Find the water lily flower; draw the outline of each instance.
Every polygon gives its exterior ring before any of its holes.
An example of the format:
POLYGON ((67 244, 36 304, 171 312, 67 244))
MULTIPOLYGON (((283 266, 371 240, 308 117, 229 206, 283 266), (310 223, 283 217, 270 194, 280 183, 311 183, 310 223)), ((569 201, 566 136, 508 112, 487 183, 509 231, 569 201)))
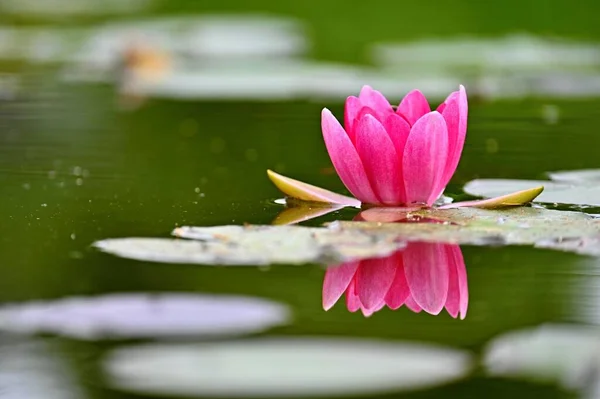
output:
POLYGON ((349 262, 339 266, 328 268, 324 277, 323 290, 323 308, 328 311, 345 293, 347 309, 352 312, 360 310, 365 316, 369 316, 386 306, 392 310, 405 306, 414 312, 424 311, 433 315, 439 314, 444 308, 454 318, 459 317, 463 320, 466 316, 468 304, 468 293, 466 268, 460 247, 454 244, 411 242, 403 249, 383 258, 349 262))
POLYGON ((329 155, 336 170, 342 181, 351 193, 363 203, 386 205, 405 205, 419 203, 431 206, 441 194, 457 168, 466 137, 468 106, 466 92, 462 84, 458 91, 451 93, 436 110, 432 111, 424 95, 418 90, 413 90, 405 96, 395 111, 382 93, 367 86, 363 87, 358 97, 348 96, 345 105, 344 128, 327 108, 322 111, 322 132, 329 155))
MULTIPOLYGON (((458 166, 465 141, 467 129, 468 103, 465 89, 461 84, 458 90, 452 93, 433 111, 424 95, 418 90, 410 91, 395 109, 379 91, 367 86, 363 87, 358 97, 351 96, 345 101, 344 127, 326 107, 321 114, 322 132, 326 147, 334 167, 341 180, 355 198, 342 195, 268 171, 268 176, 277 187, 290 197, 306 201, 357 207, 363 205, 406 207, 416 206, 431 207, 442 194, 458 166)), ((524 205, 537 197, 544 190, 542 186, 489 199, 442 205, 447 208, 466 206, 489 208, 524 205)))

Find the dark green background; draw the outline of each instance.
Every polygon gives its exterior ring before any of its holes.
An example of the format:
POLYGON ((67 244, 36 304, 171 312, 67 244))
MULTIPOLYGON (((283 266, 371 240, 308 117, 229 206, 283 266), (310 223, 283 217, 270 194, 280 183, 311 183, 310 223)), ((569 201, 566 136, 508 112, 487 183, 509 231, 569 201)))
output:
MULTIPOLYGON (((445 313, 439 316, 384 310, 369 319, 347 312, 342 303, 327 313, 320 308, 323 271, 320 267, 218 268, 152 264, 119 259, 90 250, 91 242, 108 237, 167 236, 176 225, 269 223, 281 209, 272 201, 280 195, 266 178, 267 167, 332 190, 344 190, 337 177, 319 172, 330 165, 320 134, 319 112, 325 106, 342 115, 342 102, 290 101, 286 102, 216 101, 180 102, 154 99, 135 112, 118 112, 114 88, 106 86, 67 85, 54 81, 56 69, 5 63, 0 71, 17 71, 28 84, 20 97, 0 105, 0 301, 8 302, 127 291, 177 291, 239 293, 268 297, 289 304, 294 312, 294 324, 274 331, 281 334, 326 334, 379 337, 437 342, 478 351, 489 339, 500 333, 545 322, 567 320, 575 299, 571 287, 580 281, 579 272, 593 261, 572 255, 524 248, 464 248, 470 295, 469 312, 465 321, 453 320, 445 313), (76 185, 75 166, 90 174, 76 185), (249 159, 248 150, 258 155, 249 159)), ((261 12, 294 17, 304 22, 313 45, 311 58, 364 64, 367 46, 377 41, 462 36, 490 37, 518 32, 596 41, 600 35, 599 6, 591 0, 574 2, 542 1, 363 2, 335 0, 296 2, 262 0, 254 1, 169 1, 153 13, 261 12)), ((598 144, 599 100, 563 100, 534 98, 515 101, 471 101, 468 134, 462 160, 449 192, 460 196, 460 186, 474 177, 543 178, 545 171, 599 167, 598 144), (542 110, 548 103, 560 109, 559 123, 550 126, 543 121, 542 110), (489 139, 498 143, 498 152, 487 152, 489 139)), ((408 397, 569 397, 555 387, 487 378, 482 376, 408 397)), ((94 357, 105 349, 105 344, 84 344, 61 339, 60 343, 94 398, 123 397, 118 393, 103 389, 95 370, 94 357)), ((7 23, 23 25, 46 23, 26 16, 0 16, 7 23)), ((59 24, 95 24, 104 19, 91 17, 59 24)), ((346 212, 333 217, 351 217, 346 212)))

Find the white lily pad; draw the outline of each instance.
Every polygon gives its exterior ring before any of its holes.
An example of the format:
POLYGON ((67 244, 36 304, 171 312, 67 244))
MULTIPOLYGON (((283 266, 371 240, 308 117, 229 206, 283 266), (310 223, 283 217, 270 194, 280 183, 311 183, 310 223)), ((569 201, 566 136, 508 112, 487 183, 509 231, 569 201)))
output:
POLYGON ((142 345, 119 349, 109 354, 104 364, 109 384, 116 389, 149 395, 176 397, 281 397, 345 395, 367 394, 429 387, 461 378, 470 370, 471 356, 465 352, 446 348, 405 343, 351 339, 286 337, 257 339, 207 344, 142 345))
POLYGON ((580 170, 553 172, 547 173, 552 181, 536 180, 494 179, 477 179, 469 182, 464 186, 464 191, 471 195, 489 198, 497 196, 507 192, 520 190, 539 185, 546 187, 536 200, 538 202, 567 204, 597 206, 600 206, 600 170, 596 169, 587 169, 585 170, 580 170))
POLYGON ((591 381, 597 380, 598 372, 600 365, 600 329, 573 325, 545 325, 537 328, 507 333, 493 340, 485 350, 484 363, 489 374, 496 376, 536 379, 542 381, 558 383, 568 389, 585 389, 591 381))
POLYGON ((285 324, 289 317, 288 309, 283 305, 267 300, 250 297, 215 295, 177 294, 160 293, 162 294, 116 294, 98 297, 77 297, 48 301, 38 301, 26 303, 7 305, 0 307, 0 331, 25 334, 50 333, 86 340, 183 336, 197 336, 233 335, 260 332, 275 326, 285 324))

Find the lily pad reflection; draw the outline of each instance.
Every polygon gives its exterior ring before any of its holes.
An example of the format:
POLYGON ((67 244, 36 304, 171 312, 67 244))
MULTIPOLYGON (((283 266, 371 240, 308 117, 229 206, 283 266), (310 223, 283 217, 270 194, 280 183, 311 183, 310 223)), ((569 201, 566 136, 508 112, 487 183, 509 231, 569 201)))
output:
POLYGON ((104 364, 110 386, 118 389, 131 392, 164 396, 245 397, 270 397, 350 395, 403 390, 427 387, 444 383, 463 377, 469 370, 471 363, 470 354, 461 351, 432 346, 380 341, 322 338, 302 338, 288 337, 245 340, 230 343, 162 345, 143 345, 120 349, 110 353, 104 364))
POLYGON ((0 307, 0 331, 19 333, 51 333, 81 339, 97 339, 142 338, 172 336, 201 336, 232 335, 259 332, 287 322, 289 316, 287 308, 280 304, 259 298, 218 295, 170 294, 116 294, 98 297, 76 297, 44 302, 33 302, 0 307))

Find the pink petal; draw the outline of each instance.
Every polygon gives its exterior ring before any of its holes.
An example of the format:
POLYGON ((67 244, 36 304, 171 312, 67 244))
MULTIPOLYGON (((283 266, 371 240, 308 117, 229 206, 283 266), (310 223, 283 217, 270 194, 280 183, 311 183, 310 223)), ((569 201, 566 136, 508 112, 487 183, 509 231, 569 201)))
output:
POLYGON ((356 291, 363 306, 367 310, 375 308, 383 302, 394 280, 396 269, 396 263, 393 257, 389 257, 384 258, 363 260, 358 268, 355 279, 356 287, 356 291))
MULTIPOLYGON (((401 156, 403 156, 407 140, 410 133, 410 126, 404 118, 396 114, 391 114, 383 121, 383 125, 391 140, 396 151, 396 155, 398 156, 399 173, 402 177, 402 170, 401 172, 402 162, 401 156)), ((401 186, 398 193, 400 198, 399 203, 406 204, 406 196, 403 177, 401 180, 401 186)))
POLYGON ((443 117, 436 110, 420 118, 412 128, 407 141, 402 161, 402 167, 407 203, 425 203, 430 207, 439 195, 436 191, 442 177, 447 157, 448 140, 446 124, 443 117))
POLYGON ((363 307, 358 296, 356 292, 356 283, 355 279, 353 279, 347 289, 346 294, 346 299, 347 309, 351 312, 355 312, 363 307))
POLYGON ((356 96, 351 96, 346 99, 344 110, 344 126, 347 133, 352 131, 353 124, 359 111, 363 107, 360 101, 356 96))
POLYGON ((422 308, 417 304, 413 298, 409 295, 405 301, 404 305, 412 311, 416 313, 420 313, 422 310, 422 308))
POLYGON ((347 289, 354 276, 359 265, 359 262, 349 262, 336 267, 331 267, 326 270, 323 285, 322 299, 323 303, 323 308, 328 311, 339 299, 347 289))
POLYGON ((440 183, 440 194, 443 189, 451 179, 458 165, 463 149, 466 136, 468 109, 468 104, 466 92, 461 84, 459 91, 451 93, 445 103, 445 107, 442 108, 442 114, 446 122, 448 133, 448 155, 443 176, 440 183))
POLYGON ((379 200, 372 189, 368 179, 362 162, 352 142, 342 127, 337 120, 328 109, 323 109, 322 114, 322 130, 325 143, 330 157, 338 175, 344 184, 353 195, 363 202, 370 203, 379 203, 379 200))
POLYGON ((406 277, 411 292, 411 296, 420 307, 428 313, 436 315, 443 309, 447 298, 449 283, 448 260, 443 244, 438 244, 414 242, 409 244, 403 251, 403 258, 406 277))
POLYGON ((385 298, 385 301, 390 309, 397 309, 401 307, 409 296, 411 293, 406 280, 404 268, 402 262, 402 252, 397 252, 396 254, 392 255, 396 263, 396 273, 392 284, 385 298))
POLYGON ((365 115, 358 122, 355 129, 356 133, 356 148, 361 159, 370 182, 377 196, 383 204, 393 205, 402 203, 402 187, 403 183, 399 158, 392 142, 382 124, 378 122, 376 118, 370 115, 365 115))
POLYGON ((367 85, 365 85, 360 91, 359 98, 363 106, 369 107, 373 109, 382 117, 389 113, 393 113, 393 109, 388 101, 383 94, 367 85))
POLYGON ((460 299, 459 306, 459 310, 460 318, 463 319, 466 317, 469 297, 468 293, 467 274, 466 267, 461 249, 458 245, 448 245, 446 249, 448 258, 455 267, 457 272, 458 290, 458 294, 460 299))
POLYGON ((431 111, 428 103, 426 98, 423 93, 418 90, 413 90, 406 95, 402 100, 398 107, 396 112, 401 115, 412 125, 413 125, 423 116, 431 111))

